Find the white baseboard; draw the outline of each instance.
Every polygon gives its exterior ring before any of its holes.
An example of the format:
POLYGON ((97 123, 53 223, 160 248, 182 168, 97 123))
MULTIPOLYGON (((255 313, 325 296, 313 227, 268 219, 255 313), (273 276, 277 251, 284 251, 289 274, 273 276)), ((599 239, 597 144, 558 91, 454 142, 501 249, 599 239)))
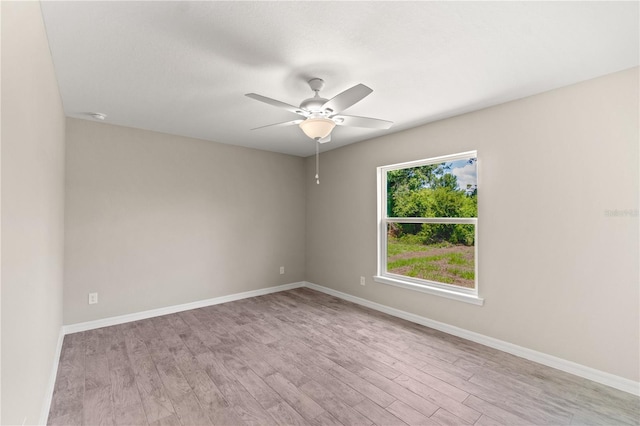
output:
POLYGON ((305 282, 298 282, 288 284, 265 288, 208 299, 177 305, 169 306, 161 308, 123 315, 85 322, 67 325, 62 327, 64 335, 68 334, 100 328, 154 317, 171 314, 188 310, 244 299, 297 288, 305 286, 305 282))
POLYGON ((490 347, 554 368, 634 395, 640 396, 640 383, 557 357, 467 330, 374 302, 309 282, 304 282, 305 287, 315 290, 397 317, 438 330, 456 336, 490 347))
POLYGON ((64 333, 61 327, 59 334, 55 352, 55 357, 50 375, 49 380, 45 394, 45 398, 40 417, 39 424, 46 425, 47 423, 49 413, 56 381, 58 367, 61 354, 61 351, 64 338, 64 333))

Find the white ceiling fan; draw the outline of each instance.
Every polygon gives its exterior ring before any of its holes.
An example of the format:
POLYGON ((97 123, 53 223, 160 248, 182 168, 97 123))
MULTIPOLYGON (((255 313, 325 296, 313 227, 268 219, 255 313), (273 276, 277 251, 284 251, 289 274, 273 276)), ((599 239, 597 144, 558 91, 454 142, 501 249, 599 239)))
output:
POLYGON ((254 93, 245 94, 246 96, 273 106, 284 109, 305 118, 258 127, 251 130, 275 126, 283 126, 298 125, 307 136, 321 143, 329 142, 331 138, 331 132, 336 125, 380 129, 388 129, 394 122, 379 119, 347 115, 341 113, 370 94, 373 90, 363 84, 358 84, 342 92, 329 100, 320 96, 319 92, 324 86, 324 81, 319 78, 314 78, 308 81, 311 90, 315 93, 313 97, 303 100, 299 107, 254 93))

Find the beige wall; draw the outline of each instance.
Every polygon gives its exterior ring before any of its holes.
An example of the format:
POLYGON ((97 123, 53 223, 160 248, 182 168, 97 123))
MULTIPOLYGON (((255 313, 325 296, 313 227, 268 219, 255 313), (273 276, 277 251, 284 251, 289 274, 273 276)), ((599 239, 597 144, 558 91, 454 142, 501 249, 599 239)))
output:
POLYGON ((639 176, 638 72, 636 68, 546 93, 324 153, 321 157, 321 186, 313 184, 314 160, 307 158, 307 257, 306 276, 308 281, 555 356, 636 381, 640 379, 639 369, 640 301, 638 267, 638 217, 607 217, 606 210, 638 209, 639 176), (482 307, 373 282, 371 278, 376 272, 376 166, 477 149, 479 161, 479 290, 486 303, 482 307), (358 285, 361 274, 367 277, 366 287, 358 285))
POLYGON ((2 257, 1 261, 2 291, 2 424, 39 423, 55 359, 56 347, 62 323, 64 156, 65 119, 41 15, 40 2, 2 2, 2 93, 1 97, 2 125, 1 191, 2 199, 1 228, 2 257))
POLYGON ((304 280, 305 199, 304 162, 302 158, 77 119, 67 119, 67 147, 64 323, 69 324, 163 307, 304 280), (88 292, 99 292, 99 304, 88 305, 88 292), (279 266, 285 266, 285 275, 280 275, 279 266))

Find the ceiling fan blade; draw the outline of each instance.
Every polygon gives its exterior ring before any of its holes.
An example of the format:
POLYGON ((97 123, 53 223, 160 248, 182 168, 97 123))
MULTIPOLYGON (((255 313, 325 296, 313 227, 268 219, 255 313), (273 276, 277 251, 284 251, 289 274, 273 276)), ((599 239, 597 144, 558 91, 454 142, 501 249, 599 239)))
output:
POLYGON ((263 102, 276 107, 281 108, 286 110, 306 117, 307 116, 306 112, 301 109, 300 108, 280 101, 260 95, 253 93, 249 93, 244 95, 256 100, 263 102))
POLYGON ((378 129, 386 129, 390 128, 393 124, 393 122, 379 119, 345 115, 337 115, 332 117, 337 125, 358 127, 378 129))
POLYGON ((348 108, 361 100, 370 94, 374 90, 362 84, 358 84, 342 92, 323 104, 322 109, 326 110, 330 110, 332 114, 338 113, 348 108))
POLYGON ((255 130, 264 128, 269 127, 275 127, 284 126, 295 125, 299 124, 303 121, 305 120, 301 119, 298 119, 300 120, 296 120, 278 123, 253 128, 250 130, 255 130))

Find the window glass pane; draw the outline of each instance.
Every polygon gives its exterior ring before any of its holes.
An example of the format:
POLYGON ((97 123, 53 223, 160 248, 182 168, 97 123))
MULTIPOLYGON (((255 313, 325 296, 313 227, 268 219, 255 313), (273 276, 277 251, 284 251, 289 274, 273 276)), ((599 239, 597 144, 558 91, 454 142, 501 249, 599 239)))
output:
POLYGON ((476 157, 472 157, 453 161, 396 170, 387 171, 387 217, 415 217, 464 218, 477 217, 477 178, 476 157))
POLYGON ((469 288, 475 288, 475 224, 451 224, 389 223, 387 227, 387 272, 399 275, 469 288))

